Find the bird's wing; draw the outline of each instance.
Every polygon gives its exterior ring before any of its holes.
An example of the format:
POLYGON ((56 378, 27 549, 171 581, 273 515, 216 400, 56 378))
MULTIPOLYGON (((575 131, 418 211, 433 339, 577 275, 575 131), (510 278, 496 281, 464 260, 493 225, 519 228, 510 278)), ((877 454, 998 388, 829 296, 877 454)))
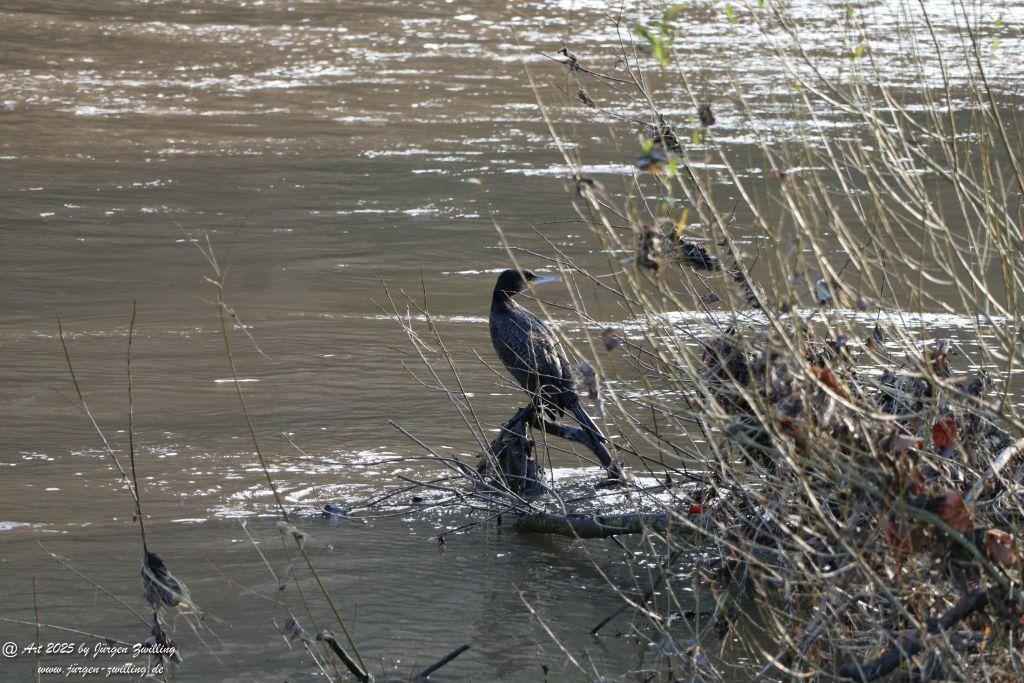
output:
POLYGON ((566 356, 561 343, 554 331, 542 320, 528 311, 524 311, 529 322, 528 337, 530 345, 535 357, 531 364, 536 370, 542 386, 547 388, 547 393, 560 393, 567 390, 573 390, 574 382, 570 364, 566 356))
POLYGON ((507 314, 491 321, 491 333, 492 343, 499 358, 507 370, 519 384, 529 391, 533 382, 531 378, 534 373, 533 367, 529 362, 529 354, 522 351, 529 349, 530 327, 529 321, 518 315, 507 314))
POLYGON ((572 380, 571 367, 554 332, 539 318, 521 307, 515 313, 504 318, 500 330, 492 330, 492 339, 496 350, 505 367, 522 386, 534 394, 540 388, 547 387, 546 394, 557 388, 557 393, 571 387, 572 380))

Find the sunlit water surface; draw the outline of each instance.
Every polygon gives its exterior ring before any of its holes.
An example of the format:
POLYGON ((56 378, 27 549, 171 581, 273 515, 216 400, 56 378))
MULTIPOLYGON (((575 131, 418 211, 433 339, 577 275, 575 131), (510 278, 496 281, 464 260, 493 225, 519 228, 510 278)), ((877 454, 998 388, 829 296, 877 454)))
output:
MULTIPOLYGON (((475 358, 491 356, 485 320, 492 278, 509 262, 488 216, 488 206, 518 245, 548 250, 533 228, 584 263, 601 264, 592 235, 572 218, 564 162, 552 143, 522 69, 559 81, 561 67, 539 53, 554 54, 564 41, 609 70, 619 37, 596 3, 375 2, 15 2, 0 7, 0 354, 0 465, 5 493, 0 501, 0 615, 34 623, 33 579, 40 621, 136 642, 146 633, 132 613, 46 555, 42 545, 141 612, 138 529, 110 458, 78 408, 57 334, 60 315, 79 381, 97 421, 122 459, 127 457, 126 343, 132 302, 138 302, 133 352, 135 440, 149 539, 208 614, 201 640, 179 619, 177 637, 187 657, 178 680, 312 680, 318 675, 304 652, 287 648, 277 629, 287 615, 274 603, 278 588, 241 524, 257 539, 279 573, 285 569, 271 498, 240 412, 207 281, 209 268, 189 237, 204 229, 222 256, 237 226, 242 225, 231 254, 227 296, 264 354, 236 333, 235 352, 249 408, 281 493, 309 537, 308 548, 374 671, 406 675, 466 641, 473 649, 443 670, 445 680, 536 680, 546 665, 554 678, 579 677, 524 605, 525 599, 589 668, 615 676, 650 661, 651 647, 620 635, 630 624, 624 616, 595 641, 586 632, 619 604, 600 571, 621 585, 647 587, 650 576, 632 577, 620 547, 523 536, 489 525, 451 538, 441 554, 431 536, 468 520, 400 499, 378 517, 327 521, 307 512, 326 501, 349 505, 438 470, 388 418, 447 455, 472 460, 478 446, 444 397, 421 387, 401 364, 414 362, 401 329, 378 308, 388 300, 380 281, 422 299, 422 283, 482 419, 493 424, 523 400, 475 358)), ((688 67, 716 103, 718 141, 728 147, 743 178, 759 178, 765 165, 756 143, 800 140, 804 127, 774 98, 780 81, 751 22, 730 26, 719 4, 690 5, 678 18, 688 67), (725 95, 734 80, 758 116, 755 130, 725 95)), ((605 178, 629 171, 636 130, 580 116, 571 138, 584 144, 584 171, 605 178)), ((1021 91, 1020 3, 985 3, 985 21, 1003 18, 993 78, 1008 99, 1021 91)), ((861 6, 880 29, 874 53, 896 89, 912 100, 915 74, 903 68, 906 36, 885 33, 899 11, 890 2, 861 6)), ((811 53, 841 54, 843 30, 817 2, 802 8, 811 53)), ((968 318, 924 316, 917 325, 968 343, 975 329, 968 318)), ((558 477, 585 488, 599 474, 562 455, 558 477)), ((2 680, 27 680, 34 661, 0 660, 2 680)), ((599 305, 591 314, 640 335, 639 324, 599 305)), ((35 627, 3 623, 0 639, 28 643, 35 627)), ((936 8, 935 29, 946 44, 956 17, 936 8)), ((689 106, 668 93, 666 115, 691 121, 689 106)), ((318 621, 329 625, 327 610, 305 581, 318 621)), ((822 119, 841 131, 849 123, 825 110, 822 119)), ((631 380, 608 378, 611 390, 630 392, 631 380)), ((715 191, 730 198, 729 184, 716 177, 715 191)))

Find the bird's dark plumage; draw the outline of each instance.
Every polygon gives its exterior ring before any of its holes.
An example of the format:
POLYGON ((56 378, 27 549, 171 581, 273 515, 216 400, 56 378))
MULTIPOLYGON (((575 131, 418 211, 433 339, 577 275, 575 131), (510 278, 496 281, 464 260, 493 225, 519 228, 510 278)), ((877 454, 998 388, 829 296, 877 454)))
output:
POLYGON ((604 445, 606 440, 596 425, 580 404, 571 365, 555 333, 544 321, 514 301, 514 296, 524 290, 529 282, 539 279, 532 272, 509 269, 500 273, 493 293, 489 319, 491 340, 497 354, 505 367, 517 382, 536 400, 540 399, 548 409, 571 414, 590 436, 603 466, 611 471, 613 467, 611 457, 604 445))

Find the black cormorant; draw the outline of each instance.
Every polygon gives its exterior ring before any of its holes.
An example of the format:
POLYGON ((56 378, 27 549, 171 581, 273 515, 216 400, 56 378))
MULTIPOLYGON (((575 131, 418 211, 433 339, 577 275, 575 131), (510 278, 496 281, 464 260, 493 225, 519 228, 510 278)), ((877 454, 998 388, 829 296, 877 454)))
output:
POLYGON ((580 404, 572 368, 555 333, 544 321, 514 301, 513 297, 525 289, 528 283, 538 284, 559 279, 555 277, 539 277, 530 271, 509 269, 500 274, 494 289, 489 317, 491 341, 498 356, 510 374, 532 397, 557 414, 570 413, 590 437, 594 449, 605 469, 617 477, 620 473, 604 444, 607 440, 580 404))

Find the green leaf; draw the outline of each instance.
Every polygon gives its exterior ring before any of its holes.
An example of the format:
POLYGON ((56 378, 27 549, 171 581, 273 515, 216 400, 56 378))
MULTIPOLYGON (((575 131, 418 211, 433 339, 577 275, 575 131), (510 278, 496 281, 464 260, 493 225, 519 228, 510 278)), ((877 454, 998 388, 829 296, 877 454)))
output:
POLYGON ((675 227, 673 231, 673 236, 677 237, 681 236, 686 226, 690 210, 689 207, 685 207, 680 218, 675 227))
POLYGON ((669 60, 669 47, 673 41, 672 37, 668 35, 668 29, 663 25, 656 21, 653 25, 661 27, 662 37, 659 37, 651 33, 649 29, 638 24, 633 24, 633 33, 647 41, 650 46, 650 50, 654 57, 663 67, 668 66, 669 60))

